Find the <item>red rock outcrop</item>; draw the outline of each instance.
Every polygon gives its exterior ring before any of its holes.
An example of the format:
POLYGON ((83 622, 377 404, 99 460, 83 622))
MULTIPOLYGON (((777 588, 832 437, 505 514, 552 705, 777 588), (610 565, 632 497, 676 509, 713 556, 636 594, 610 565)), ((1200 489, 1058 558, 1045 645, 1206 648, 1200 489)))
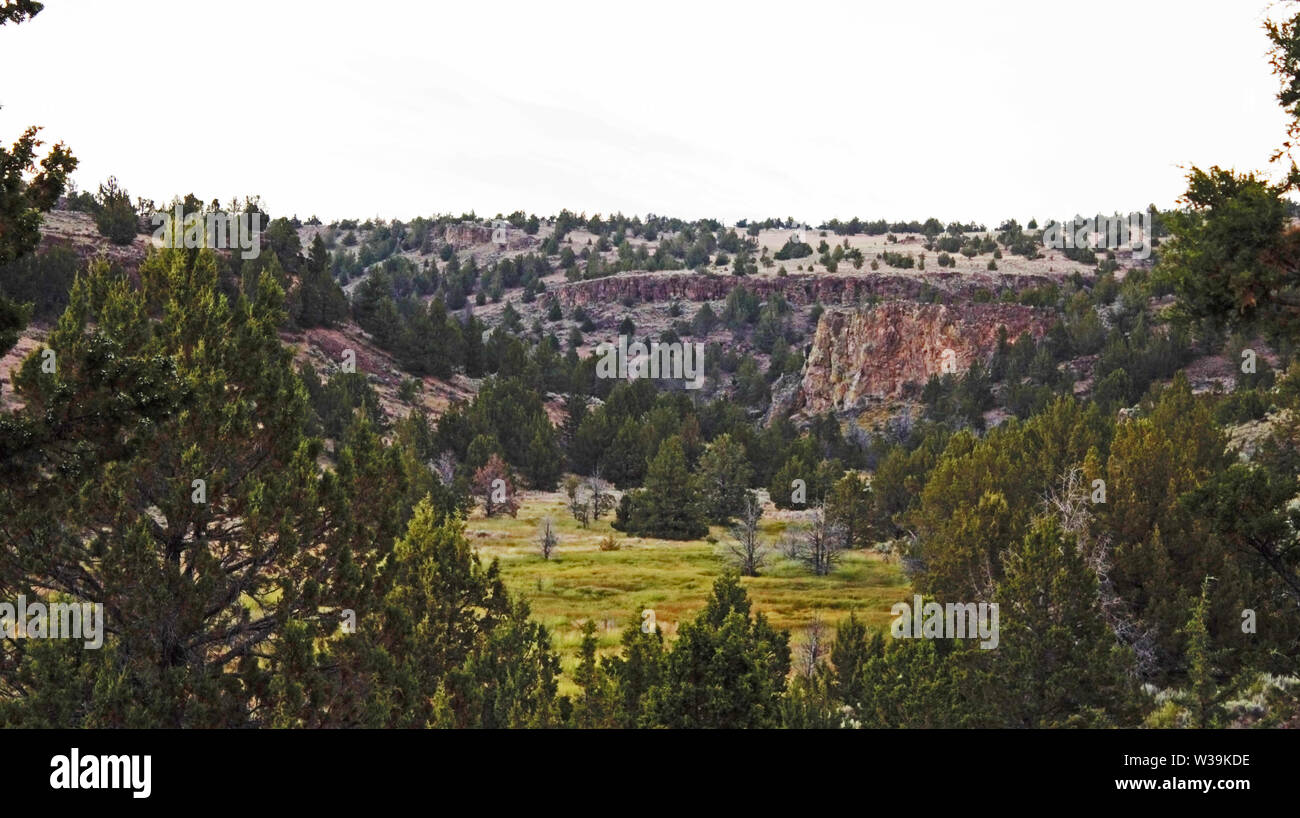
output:
POLYGON ((999 327, 1005 326, 1011 340, 1026 332, 1039 339, 1055 319, 1052 311, 1005 303, 969 303, 952 306, 891 301, 854 310, 828 310, 819 321, 793 408, 802 415, 859 410, 903 397, 907 383, 923 385, 931 375, 942 374, 947 349, 955 372, 964 372, 976 360, 987 363, 996 346, 999 327))
POLYGON ((549 290, 567 306, 618 302, 628 297, 636 301, 705 301, 725 299, 733 287, 741 286, 765 298, 769 293, 780 293, 792 304, 799 306, 815 303, 849 305, 873 297, 885 299, 918 299, 928 287, 957 298, 969 299, 980 289, 997 293, 1007 290, 1019 291, 1059 281, 1062 276, 936 271, 919 272, 870 272, 844 275, 732 276, 702 275, 691 272, 652 273, 628 273, 597 279, 554 285, 549 290))
POLYGON ((492 240, 493 228, 489 226, 467 222, 459 224, 448 225, 445 229, 444 238, 454 248, 459 250, 476 245, 488 243, 492 240))
POLYGON ((527 234, 522 230, 509 225, 501 229, 500 233, 496 227, 472 222, 464 222, 454 225, 448 225, 445 229, 443 238, 457 250, 462 250, 468 248, 491 243, 508 250, 530 250, 541 244, 536 237, 527 234))

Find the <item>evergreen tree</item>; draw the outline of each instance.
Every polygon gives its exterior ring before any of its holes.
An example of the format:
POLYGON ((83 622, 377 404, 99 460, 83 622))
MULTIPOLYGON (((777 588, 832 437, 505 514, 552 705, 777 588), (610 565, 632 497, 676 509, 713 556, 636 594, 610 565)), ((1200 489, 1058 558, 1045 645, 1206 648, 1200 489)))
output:
POLYGON ((644 490, 636 493, 636 502, 641 510, 632 532, 642 535, 677 540, 688 540, 703 537, 708 532, 695 483, 687 468, 680 438, 674 436, 665 440, 647 470, 644 490))
POLYGON ((625 417, 609 444, 607 449, 600 454, 598 461, 602 472, 618 487, 627 488, 641 483, 646 474, 646 468, 650 442, 646 425, 631 417, 625 417))
POLYGON ((992 650, 971 649, 967 656, 977 660, 989 655, 992 677, 984 689, 983 700, 995 702, 995 723, 1004 726, 1043 727, 1080 726, 1111 726, 1133 722, 1138 700, 1137 680, 1131 672, 1133 656, 1119 644, 1101 616, 1096 578, 1085 566, 1077 548, 1053 519, 1039 519, 1007 558, 1006 576, 995 594, 1000 605, 998 649, 992 650))
POLYGON ((742 512, 752 472, 746 459, 744 447, 735 441, 728 434, 723 434, 712 442, 701 458, 698 466, 697 479, 702 496, 704 514, 710 522, 724 525, 729 523, 731 518, 742 512))
POLYGON ((331 326, 347 316, 348 306, 346 297, 330 272, 328 252, 319 233, 314 238, 297 293, 297 311, 293 316, 295 323, 301 327, 331 326))
POLYGON ((583 623, 578 666, 574 675, 574 682, 582 691, 574 704, 573 725, 580 728, 616 727, 614 708, 617 687, 600 663, 597 653, 598 640, 596 634, 596 624, 592 619, 583 623))
POLYGON ((790 666, 789 633, 773 628, 762 613, 751 616, 749 599, 735 576, 724 576, 716 581, 708 604, 694 621, 680 624, 677 640, 664 663, 662 679, 648 692, 648 705, 643 724, 675 728, 755 728, 780 726, 780 704, 790 666))
MULTIPOLYGON (((58 143, 40 162, 40 170, 36 171, 36 155, 41 143, 37 138, 38 128, 27 129, 10 150, 0 146, 0 268, 33 251, 40 242, 41 214, 51 209, 68 186, 68 179, 78 162, 64 144, 58 143)), ((9 350, 17 340, 17 335, 30 318, 28 308, 7 298, 0 292, 0 355, 9 350)), ((6 7, 5 11, 15 23, 39 12, 40 3, 20 4, 16 7, 6 7)), ((0 15, 0 24, 7 19, 0 15)))
POLYGON ((99 187, 99 192, 96 198, 97 206, 94 217, 98 231, 116 245, 130 244, 139 232, 139 218, 127 192, 120 187, 115 178, 111 177, 99 187))
POLYGON ((280 693, 296 683, 287 650, 335 635, 344 609, 365 609, 382 588, 375 570, 390 551, 411 507, 409 474, 398 452, 386 448, 363 422, 343 443, 333 472, 323 473, 315 466, 322 447, 302 434, 307 408, 305 390, 276 331, 285 319, 282 294, 272 276, 261 276, 256 299, 231 302, 217 292, 216 260, 211 251, 160 250, 142 264, 138 289, 99 262, 75 283, 68 308, 48 340, 59 365, 49 374, 32 355, 14 381, 25 407, 3 421, 21 434, 19 448, 4 452, 6 479, 0 495, 10 556, 0 582, 6 598, 45 587, 70 598, 103 603, 108 641, 100 651, 81 651, 46 672, 38 685, 32 671, 48 659, 38 651, 11 655, 2 668, 7 689, 71 697, 83 703, 68 711, 42 695, 23 695, 7 704, 5 721, 63 726, 244 726, 270 719, 280 693), (51 672, 63 675, 60 683, 47 684, 51 672))
POLYGON ((532 488, 543 491, 553 491, 563 470, 564 460, 555 438, 554 428, 543 414, 532 423, 533 434, 528 446, 522 467, 523 474, 532 488))
POLYGON ((1191 726, 1200 729, 1219 727, 1222 714, 1216 682, 1212 645, 1207 625, 1209 613, 1209 577, 1203 583, 1201 593, 1191 611, 1184 633, 1187 638, 1188 686, 1182 697, 1186 703, 1191 719, 1191 726))
POLYGON ((831 663, 833 670, 833 691, 840 702, 856 703, 861 701, 866 691, 865 666, 869 660, 883 657, 883 639, 879 632, 869 632, 865 624, 857 618, 855 613, 850 613, 850 617, 837 630, 831 653, 831 663))
POLYGON ((798 456, 792 456, 773 477, 769 486, 769 493, 773 502, 778 508, 785 509, 807 508, 811 504, 816 502, 815 491, 812 469, 798 456))
POLYGON ((868 547, 875 542, 876 533, 872 517, 872 495, 868 483, 857 472, 850 472, 835 483, 825 497, 825 513, 828 521, 844 534, 845 547, 852 548, 868 547))
MULTIPOLYGON (((607 658, 602 665, 613 687, 613 720, 618 727, 627 728, 638 727, 649 720, 647 712, 651 704, 651 692, 663 681, 665 654, 663 632, 657 627, 647 630, 637 627, 628 627, 623 630, 620 654, 607 658)), ((640 622, 641 611, 636 611, 632 621, 640 622)))

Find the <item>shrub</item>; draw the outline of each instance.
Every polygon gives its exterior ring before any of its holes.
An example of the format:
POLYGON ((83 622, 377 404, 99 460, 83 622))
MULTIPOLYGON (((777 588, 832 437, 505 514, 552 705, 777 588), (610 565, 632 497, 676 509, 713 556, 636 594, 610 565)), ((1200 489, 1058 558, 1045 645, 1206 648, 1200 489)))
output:
POLYGON ((120 188, 115 178, 111 176, 107 181, 99 186, 98 202, 100 207, 94 217, 98 231, 114 244, 123 245, 131 243, 139 231, 139 219, 126 191, 120 188))
MULTIPOLYGON (((883 259, 887 265, 901 269, 909 269, 913 268, 915 261, 912 255, 888 251, 883 254, 883 259)), ((940 262, 942 266, 942 255, 940 262)))
POLYGON ((800 242, 795 242, 791 239, 779 250, 774 254, 774 258, 779 261, 798 259, 813 255, 814 252, 812 247, 806 243, 800 242))
POLYGON ((416 396, 419 390, 420 382, 412 378, 405 378, 401 383, 397 392, 399 400, 408 403, 412 402, 416 396))

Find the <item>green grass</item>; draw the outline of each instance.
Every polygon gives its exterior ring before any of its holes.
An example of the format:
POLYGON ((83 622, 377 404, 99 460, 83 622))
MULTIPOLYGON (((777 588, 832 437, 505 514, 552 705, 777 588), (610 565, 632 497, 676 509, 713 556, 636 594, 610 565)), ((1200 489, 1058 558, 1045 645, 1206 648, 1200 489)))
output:
MULTIPOLYGON (((528 600, 534 618, 547 626, 561 655, 566 676, 570 676, 576 664, 583 622, 596 621, 601 653, 616 651, 624 627, 640 627, 640 611, 653 608, 657 623, 671 641, 680 622, 692 619, 705 605, 715 579, 727 571, 726 530, 715 526, 711 535, 721 540, 717 545, 701 540, 681 542, 624 536, 610 527, 610 516, 582 530, 572 518, 559 494, 527 495, 517 517, 470 518, 466 533, 486 563, 497 558, 509 591, 528 600), (551 516, 561 542, 549 561, 543 559, 535 541, 539 523, 546 514, 551 516), (599 551, 599 541, 611 533, 620 541, 620 551, 599 551)), ((828 624, 836 623, 853 612, 871 626, 884 629, 891 620, 890 606, 911 593, 903 571, 874 554, 847 551, 831 576, 818 577, 772 550, 761 576, 741 579, 755 610, 764 612, 775 626, 791 630, 794 642, 817 611, 828 624)), ((783 521, 765 520, 763 530, 771 542, 785 526, 783 521)), ((572 692, 572 684, 565 679, 561 692, 572 692)))

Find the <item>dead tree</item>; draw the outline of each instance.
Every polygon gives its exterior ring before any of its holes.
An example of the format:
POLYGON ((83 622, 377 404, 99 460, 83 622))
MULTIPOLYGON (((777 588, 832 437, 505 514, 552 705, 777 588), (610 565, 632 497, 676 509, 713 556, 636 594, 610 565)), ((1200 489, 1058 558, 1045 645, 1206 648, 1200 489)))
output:
POLYGON ((812 618, 806 630, 804 639, 798 646, 796 671, 806 679, 811 680, 816 674, 818 669, 830 651, 830 633, 819 611, 814 611, 812 618))
POLYGON ((568 499, 569 509, 572 515, 582 528, 587 528, 591 520, 591 505, 584 494, 582 482, 575 476, 570 475, 564 482, 564 489, 568 499))
POLYGON ((1135 667, 1139 677, 1148 677, 1157 667, 1155 635, 1149 628, 1144 628, 1133 615, 1127 603, 1116 590, 1111 575, 1112 566, 1111 542, 1104 532, 1094 536, 1094 504, 1082 468, 1073 467, 1059 477, 1056 486, 1043 496, 1045 510, 1057 518, 1063 531, 1075 539, 1077 549, 1086 566, 1097 579, 1098 606, 1103 618, 1118 641, 1132 649, 1136 658, 1135 667))
POLYGON ((542 555, 544 559, 549 560, 558 545, 558 537, 554 529, 552 518, 547 515, 542 521, 539 527, 538 540, 538 544, 542 555))
POLYGON ((593 474, 584 483, 587 492, 591 519, 598 520, 616 506, 616 499, 609 483, 601 477, 599 469, 593 474))
POLYGON ((753 492, 747 492, 744 506, 739 516, 739 522, 731 528, 731 536, 734 541, 727 545, 733 562, 743 576, 757 576, 766 556, 767 546, 763 543, 759 533, 759 524, 762 513, 761 505, 753 492))
POLYGON ((498 454, 493 453, 489 458, 486 464, 478 469, 475 473, 472 485, 474 493, 482 500, 486 517, 492 517, 506 512, 512 517, 516 516, 520 505, 514 483, 514 478, 508 467, 498 454))
POLYGON ((840 557, 843 545, 843 532, 837 524, 827 520, 823 506, 819 506, 814 512, 808 525, 799 533, 796 555, 816 576, 824 576, 830 574, 840 557))

